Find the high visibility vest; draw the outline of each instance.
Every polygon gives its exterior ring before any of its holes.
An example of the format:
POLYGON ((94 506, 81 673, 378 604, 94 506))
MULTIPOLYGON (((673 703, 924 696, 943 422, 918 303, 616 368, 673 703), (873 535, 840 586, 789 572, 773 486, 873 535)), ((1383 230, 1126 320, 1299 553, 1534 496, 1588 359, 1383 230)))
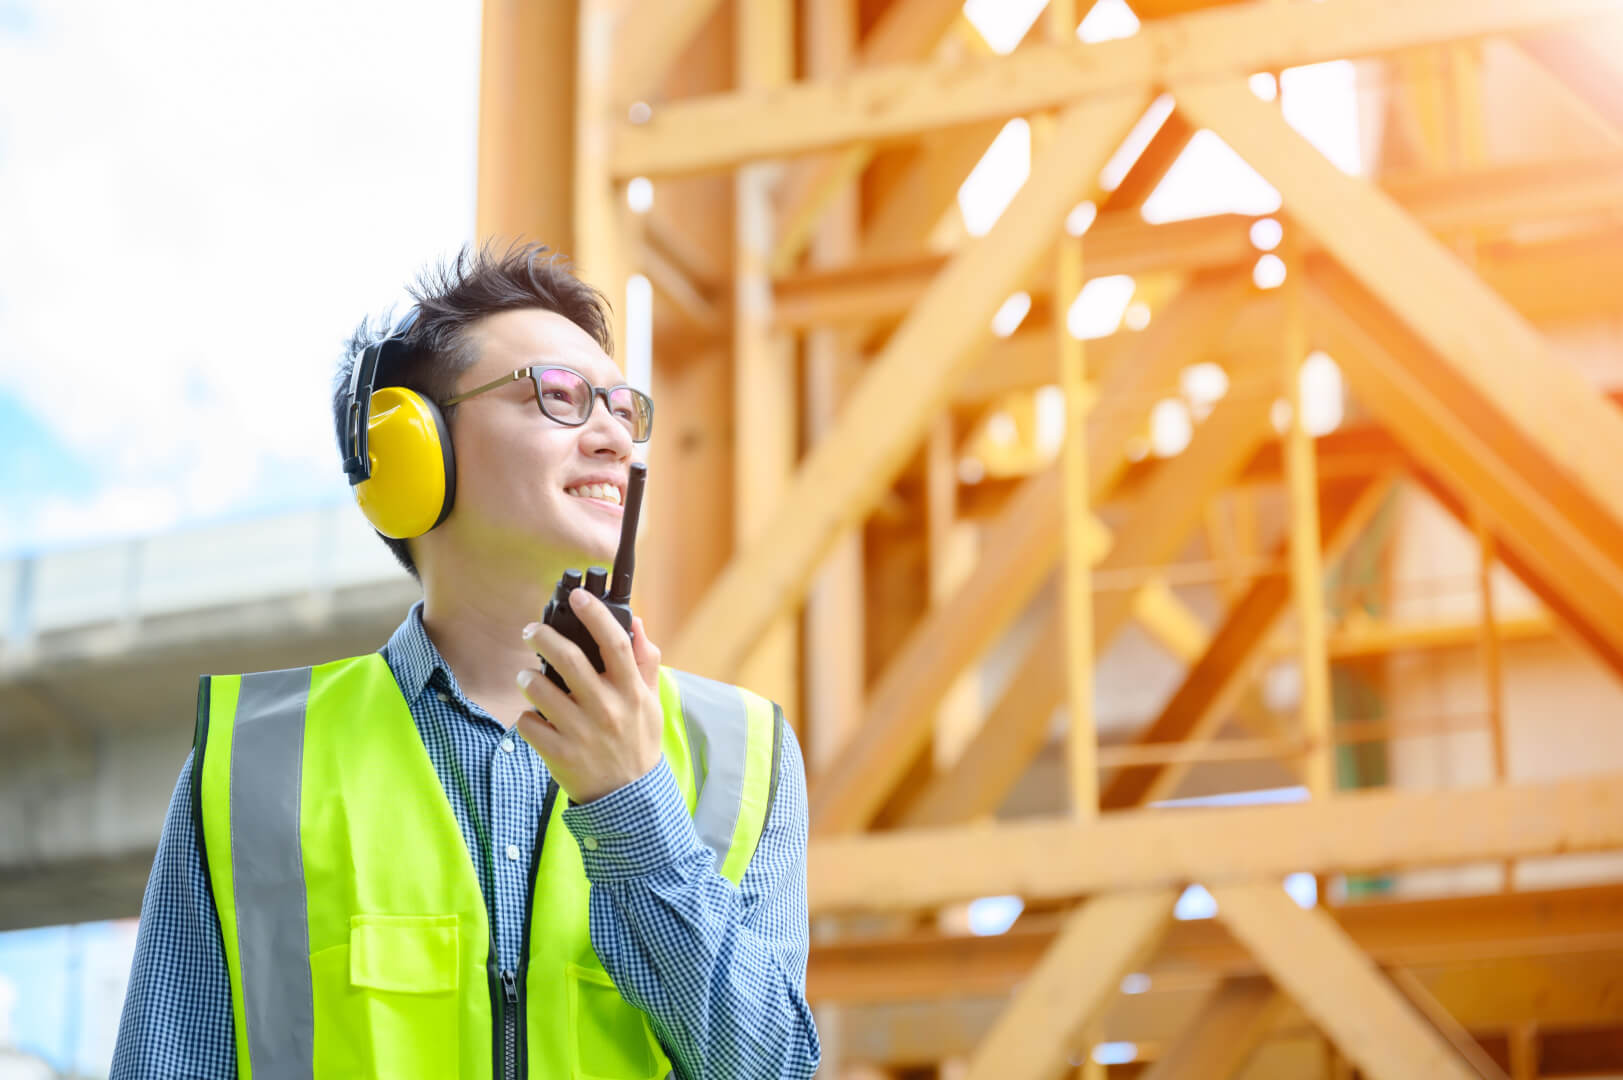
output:
MULTIPOLYGON (((193 764, 193 806, 229 969, 239 1071, 244 1080, 326 1080, 330 1078, 567 1077, 585 1080, 654 1080, 672 1069, 644 1014, 622 998, 594 952, 588 933, 588 881, 577 844, 562 819, 565 798, 549 797, 534 842, 522 961, 514 978, 500 971, 481 887, 466 841, 386 659, 375 654, 307 668, 201 679, 193 764)), ((756 849, 774 794, 783 715, 773 703, 733 686, 662 668, 663 750, 703 843, 715 852, 717 871, 736 884, 756 849)))

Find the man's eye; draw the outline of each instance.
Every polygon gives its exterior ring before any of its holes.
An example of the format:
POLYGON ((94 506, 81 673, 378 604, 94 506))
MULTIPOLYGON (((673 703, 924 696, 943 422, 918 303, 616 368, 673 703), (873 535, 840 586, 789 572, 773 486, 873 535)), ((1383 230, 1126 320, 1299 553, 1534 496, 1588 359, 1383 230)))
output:
POLYGON ((550 389, 543 392, 543 396, 547 399, 563 403, 568 403, 573 400, 572 396, 568 391, 560 389, 550 389))

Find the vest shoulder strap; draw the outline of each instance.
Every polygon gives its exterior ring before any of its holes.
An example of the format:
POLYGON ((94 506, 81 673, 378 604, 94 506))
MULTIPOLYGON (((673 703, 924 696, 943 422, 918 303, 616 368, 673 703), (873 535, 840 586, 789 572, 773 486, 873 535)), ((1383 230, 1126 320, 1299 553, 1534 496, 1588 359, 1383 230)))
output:
POLYGON ((686 732, 692 772, 698 793, 693 822, 700 838, 716 855, 718 872, 738 885, 765 828, 775 793, 784 719, 780 706, 743 688, 666 667, 662 672, 674 693, 686 732))

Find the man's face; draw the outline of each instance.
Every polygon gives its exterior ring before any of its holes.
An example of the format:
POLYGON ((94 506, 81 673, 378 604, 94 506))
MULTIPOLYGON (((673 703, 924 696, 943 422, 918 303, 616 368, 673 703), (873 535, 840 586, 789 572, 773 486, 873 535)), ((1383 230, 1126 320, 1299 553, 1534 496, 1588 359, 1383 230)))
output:
MULTIPOLYGON (((630 432, 598 399, 586 424, 572 427, 552 421, 538 410, 533 382, 528 377, 458 404, 451 426, 457 470, 455 509, 442 527, 466 556, 519 566, 610 565, 618 543, 624 493, 634 448, 630 432), (606 500, 596 485, 606 485, 617 490, 606 500)), ((586 332, 561 315, 537 309, 520 309, 488 316, 471 327, 470 336, 479 360, 458 378, 454 392, 460 393, 530 365, 559 365, 584 374, 595 386, 612 386, 625 381, 617 366, 586 332)))

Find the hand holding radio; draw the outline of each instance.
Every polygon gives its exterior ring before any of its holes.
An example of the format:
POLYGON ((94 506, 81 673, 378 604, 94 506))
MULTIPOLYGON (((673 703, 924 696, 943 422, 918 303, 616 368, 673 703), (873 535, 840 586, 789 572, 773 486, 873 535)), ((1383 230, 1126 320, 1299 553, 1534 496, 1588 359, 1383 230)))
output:
POLYGON ((526 628, 525 641, 542 657, 541 679, 533 669, 519 673, 519 685, 535 710, 519 717, 519 732, 541 755, 566 793, 577 803, 588 802, 642 777, 659 762, 663 722, 658 692, 659 652, 629 609, 635 537, 646 473, 644 465, 632 465, 620 543, 612 577, 600 568, 592 568, 583 580, 578 571, 565 572, 540 621, 526 628))
MULTIPOLYGON (((632 633, 632 615, 630 603, 635 557, 635 544, 647 472, 645 463, 631 464, 625 499, 620 540, 614 562, 612 585, 609 573, 600 567, 591 567, 583 580, 577 570, 565 571, 543 613, 541 623, 552 627, 579 647, 599 673, 605 670, 598 642, 570 605, 569 598, 576 588, 582 588, 602 601, 628 636, 632 633)), ((542 673, 567 694, 570 688, 557 668, 543 660, 542 673)))

